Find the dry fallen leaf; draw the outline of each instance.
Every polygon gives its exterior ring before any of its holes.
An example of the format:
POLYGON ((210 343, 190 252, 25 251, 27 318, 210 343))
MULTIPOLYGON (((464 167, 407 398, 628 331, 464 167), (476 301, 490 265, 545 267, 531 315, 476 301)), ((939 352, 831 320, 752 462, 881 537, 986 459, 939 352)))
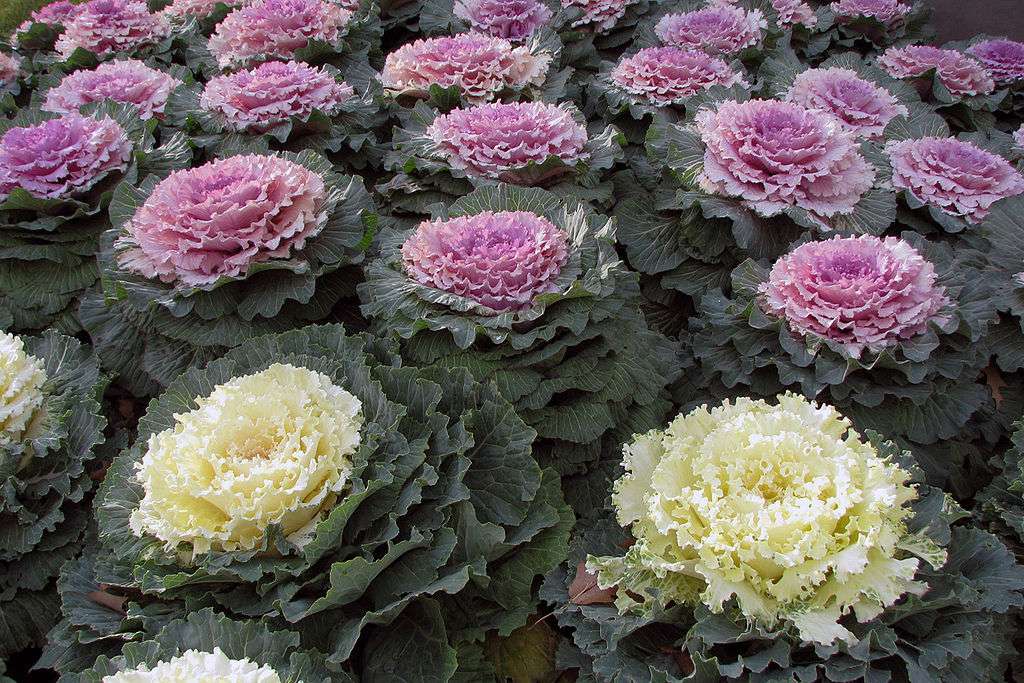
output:
POLYGON ((127 598, 114 595, 103 590, 93 591, 87 594, 88 599, 96 603, 121 614, 126 614, 123 606, 127 598))
POLYGON ((997 368, 993 366, 987 366, 984 371, 986 382, 992 394, 997 407, 1000 407, 1004 400, 1002 391, 1007 385, 1001 374, 997 368))
POLYGON ((586 570, 585 561, 580 561, 577 567, 576 575, 569 587, 569 594, 571 603, 579 605, 606 604, 613 602, 616 592, 614 588, 602 589, 597 586, 597 577, 586 570))

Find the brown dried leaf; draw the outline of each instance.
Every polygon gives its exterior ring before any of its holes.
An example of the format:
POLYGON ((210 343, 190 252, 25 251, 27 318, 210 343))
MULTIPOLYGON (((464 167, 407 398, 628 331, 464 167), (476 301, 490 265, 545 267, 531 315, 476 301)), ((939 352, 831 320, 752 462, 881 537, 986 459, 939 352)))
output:
POLYGON ((585 561, 580 561, 577 567, 576 575, 569 587, 569 597, 571 602, 578 605, 605 604, 613 602, 616 594, 615 588, 602 589, 598 587, 596 576, 586 570, 585 561))
POLYGON ((102 590, 97 591, 93 591, 87 594, 88 599, 98 604, 121 614, 125 615, 124 604, 128 598, 117 596, 102 590))
POLYGON ((986 378, 986 382, 991 392, 997 407, 1000 407, 1004 400, 1002 389, 1008 386, 1006 382, 997 368, 991 365, 985 368, 984 373, 986 378))

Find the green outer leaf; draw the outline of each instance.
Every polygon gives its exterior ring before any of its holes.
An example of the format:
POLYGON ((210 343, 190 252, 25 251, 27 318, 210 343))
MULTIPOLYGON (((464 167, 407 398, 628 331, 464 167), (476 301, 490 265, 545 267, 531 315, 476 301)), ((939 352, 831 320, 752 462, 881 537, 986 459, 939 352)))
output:
POLYGON ((362 680, 368 683, 403 680, 443 683, 449 680, 455 671, 457 663, 456 651, 448 644, 442 611, 434 600, 423 600, 411 606, 391 628, 380 630, 368 640, 364 663, 362 680))

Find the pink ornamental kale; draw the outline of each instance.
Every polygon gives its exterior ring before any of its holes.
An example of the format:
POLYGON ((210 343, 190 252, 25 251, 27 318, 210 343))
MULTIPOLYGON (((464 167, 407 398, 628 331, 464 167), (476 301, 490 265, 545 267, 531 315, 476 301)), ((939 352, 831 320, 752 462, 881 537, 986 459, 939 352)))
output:
POLYGON ((907 242, 893 237, 881 238, 866 235, 857 237, 835 237, 828 240, 804 244, 776 262, 767 281, 760 288, 763 306, 768 313, 785 319, 790 329, 801 335, 811 334, 840 343, 852 357, 859 357, 864 349, 877 351, 926 331, 929 321, 936 320, 940 310, 949 303, 943 287, 937 284, 933 265, 927 261, 907 242))
POLYGON ((94 69, 74 72, 65 77, 59 85, 49 90, 42 106, 42 110, 57 113, 78 112, 81 106, 89 103, 109 100, 135 105, 142 120, 162 116, 169 94, 181 82, 170 75, 147 66, 141 61, 128 59, 111 61, 100 65, 94 69))
POLYGON ((454 0, 454 15, 469 23, 472 30, 516 42, 526 41, 542 26, 547 24, 553 15, 550 9, 540 0, 454 0))
POLYGON ((263 132, 293 117, 308 118, 316 109, 329 116, 337 114, 343 103, 355 94, 352 87, 337 80, 323 68, 292 61, 288 62, 267 62, 255 68, 213 78, 207 84, 200 98, 200 107, 219 115, 229 129, 239 132, 263 132))
POLYGON ((568 257, 566 233, 544 218, 528 212, 488 212, 441 221, 424 221, 402 246, 404 268, 409 277, 418 283, 470 299, 497 312, 520 310, 531 306, 537 295, 557 291, 556 281, 568 257))
MULTIPOLYGON (((798 23, 810 29, 817 24, 817 17, 812 7, 801 0, 770 0, 773 10, 778 14, 778 27, 783 28, 791 28, 798 23)), ((708 4, 714 6, 730 6, 738 4, 738 0, 710 0, 708 4)))
POLYGON ((717 5, 693 11, 667 15, 660 20, 655 28, 658 38, 664 43, 686 49, 698 49, 717 54, 732 55, 759 43, 768 24, 760 10, 745 11, 740 8, 727 5, 717 5))
POLYGON ((286 258, 295 250, 302 249, 307 239, 319 232, 327 219, 325 205, 326 189, 320 176, 298 164, 276 156, 244 155, 214 161, 199 167, 175 172, 159 183, 126 226, 126 233, 117 241, 118 261, 122 267, 147 277, 188 287, 209 286, 222 277, 244 277, 251 265, 277 258, 286 258))
POLYGON ((875 139, 881 137, 886 127, 896 116, 908 116, 908 109, 898 101, 888 90, 860 77, 853 70, 838 68, 818 68, 799 73, 784 99, 801 105, 807 108, 825 111, 836 117, 842 127, 856 136, 875 139))
POLYGON ((42 7, 32 12, 29 19, 25 20, 16 30, 11 42, 17 44, 16 34, 29 30, 34 23, 46 24, 52 27, 62 26, 69 22, 79 10, 81 5, 73 4, 68 0, 58 0, 42 7))
POLYGON ((4 53, 0 53, 0 88, 5 88, 14 85, 19 79, 21 63, 17 56, 4 53))
POLYGON ((741 75, 732 70, 724 61, 697 50, 685 50, 675 47, 655 47, 643 49, 631 56, 625 57, 615 66, 610 75, 612 81, 617 88, 627 93, 636 101, 657 106, 680 104, 696 93, 716 85, 727 87, 737 84, 745 84, 741 75))
MULTIPOLYGON (((446 115, 439 116, 428 128, 426 133, 453 167, 469 174, 516 183, 524 182, 517 172, 532 163, 541 164, 555 156, 567 165, 574 165, 588 157, 586 149, 587 133, 567 109, 550 104, 536 103, 485 104, 465 109, 456 109, 446 115)), ((555 169, 559 176, 568 169, 555 169)))
POLYGON ((562 8, 576 8, 583 12, 582 17, 572 23, 571 27, 589 27, 598 32, 606 32, 612 29, 615 25, 625 14, 628 7, 634 0, 561 0, 562 8))
POLYGON ((255 0, 230 13, 216 28, 208 43, 209 50, 222 68, 238 66, 253 60, 264 60, 274 58, 290 59, 297 50, 306 47, 312 39, 335 44, 344 33, 353 13, 327 0, 255 0))
POLYGON ((472 103, 491 101, 505 88, 518 89, 531 85, 540 85, 544 82, 551 59, 549 54, 533 55, 527 47, 515 47, 507 40, 473 32, 455 35, 416 40, 397 49, 387 56, 381 78, 385 90, 397 95, 428 96, 431 84, 446 88, 456 86, 466 99, 472 103))
POLYGON ((1024 43, 1005 39, 997 39, 980 42, 970 47, 968 52, 979 61, 995 82, 1001 84, 1007 84, 1024 81, 1024 43))
POLYGON ((925 138, 890 142, 885 146, 892 164, 892 183, 894 187, 909 191, 918 199, 947 213, 962 217, 969 223, 975 223, 985 218, 993 204, 998 200, 1024 193, 1024 177, 1000 156, 984 150, 971 143, 951 138, 925 138))
POLYGON ((229 7, 235 7, 242 4, 245 0, 173 0, 162 12, 166 17, 176 20, 186 19, 190 17, 203 18, 210 16, 219 4, 223 4, 229 7))
POLYGON ((991 93, 995 87, 994 81, 977 61, 955 50, 943 49, 926 45, 913 45, 904 47, 893 47, 886 50, 878 59, 878 63, 894 78, 918 78, 934 68, 941 83, 955 96, 971 96, 991 93))
POLYGON ((802 25, 808 28, 813 28, 817 23, 817 17, 812 8, 806 3, 799 0, 771 0, 772 7, 778 15, 780 28, 790 28, 795 25, 802 25))
POLYGON ((868 18, 877 20, 881 24, 891 27, 902 21, 913 8, 896 0, 840 0, 837 2, 833 2, 830 6, 839 19, 841 23, 860 18, 868 18))
POLYGON ((42 7, 31 14, 30 23, 43 23, 53 25, 66 23, 80 11, 81 5, 73 4, 68 0, 58 0, 42 7))
POLYGON ((0 199, 5 199, 15 188, 22 188, 34 197, 49 199, 65 199, 87 192, 108 172, 124 170, 127 166, 133 148, 121 126, 110 118, 92 119, 73 113, 35 125, 9 129, 0 140, 0 199))
POLYGON ((861 155, 853 137, 845 132, 833 116, 792 103, 769 100, 752 100, 747 102, 724 102, 716 110, 704 109, 697 114, 696 126, 706 146, 701 184, 707 192, 740 198, 762 215, 774 215, 791 206, 797 206, 819 216, 831 217, 840 214, 850 214, 861 197, 873 185, 875 171, 861 155))
POLYGON ((1020 148, 1024 148, 1024 125, 1023 125, 1014 132, 1013 137, 1015 144, 1020 148))
POLYGON ((163 16, 150 13, 145 2, 138 0, 90 0, 80 7, 65 25, 65 30, 55 43, 55 50, 61 58, 68 59, 76 49, 80 48, 101 57, 120 52, 131 52, 145 46, 157 43, 166 37, 170 31, 169 25, 163 16))

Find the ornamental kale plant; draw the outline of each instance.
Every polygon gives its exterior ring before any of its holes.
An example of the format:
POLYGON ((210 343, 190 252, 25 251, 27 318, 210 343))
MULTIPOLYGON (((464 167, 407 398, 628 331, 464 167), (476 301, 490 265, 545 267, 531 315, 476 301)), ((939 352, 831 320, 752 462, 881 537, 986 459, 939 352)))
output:
POLYGON ((886 152, 892 164, 892 185, 897 191, 903 190, 905 200, 910 208, 926 207, 933 216, 943 216, 935 221, 952 231, 980 222, 986 217, 995 202, 1024 193, 1024 176, 999 155, 985 150, 968 141, 954 138, 925 137, 891 142, 886 145, 886 152))
POLYGON ((236 68, 268 59, 289 59, 296 56, 296 51, 308 47, 312 40, 331 45, 338 44, 346 36, 353 13, 337 4, 321 0, 259 0, 234 10, 218 25, 208 42, 208 48, 221 69, 236 68))
POLYGON ((676 14, 668 14, 660 19, 655 28, 656 36, 666 45, 688 49, 702 50, 712 54, 731 56, 758 45, 767 26, 767 22, 759 10, 748 11, 723 3, 712 7, 676 14))
POLYGON ((882 136, 888 124, 898 117, 909 116, 908 108, 899 102, 894 94, 866 79, 862 78, 852 69, 837 67, 828 67, 806 70, 796 75, 784 98, 810 109, 827 111, 838 119, 842 128, 860 138, 876 139, 882 136))
POLYGON ((65 29, 55 43, 56 54, 67 61, 78 51, 93 55, 96 59, 103 59, 118 53, 131 53, 143 47, 158 44, 170 34, 170 27, 164 17, 149 12, 146 3, 135 0, 90 0, 66 17, 65 29))
POLYGON ((329 318, 343 296, 354 294, 354 276, 347 267, 360 262, 374 235, 378 217, 360 178, 336 174, 327 160, 309 151, 294 155, 240 155, 173 172, 166 178, 149 177, 139 186, 119 185, 110 211, 115 225, 103 236, 102 263, 104 292, 92 292, 83 302, 80 316, 106 362, 138 396, 153 393, 188 366, 201 364, 252 337, 329 318))
POLYGON ((573 631, 574 642, 559 655, 599 680, 755 680, 926 676, 935 679, 995 681, 1013 652, 1010 609, 1024 602, 1024 573, 998 539, 961 521, 967 514, 943 501, 943 493, 913 482, 913 459, 876 435, 865 441, 835 409, 787 393, 774 404, 742 398, 679 416, 665 429, 638 436, 623 449, 625 474, 614 483, 613 503, 616 518, 628 535, 608 521, 580 531, 570 551, 570 567, 578 561, 596 574, 596 589, 614 588, 614 598, 572 592, 576 583, 569 573, 551 573, 541 594, 562 607, 556 614, 562 626, 573 631), (942 645, 946 633, 965 633, 955 653, 942 645))
POLYGON ((744 83, 742 76, 721 59, 710 56, 699 50, 689 50, 676 47, 655 47, 643 49, 634 54, 619 61, 605 77, 606 96, 612 106, 630 105, 640 107, 641 113, 646 108, 685 104, 686 100, 699 92, 715 86, 729 87, 744 83))
POLYGON ((993 280, 970 252, 957 253, 906 232, 903 238, 862 236, 806 242, 776 261, 769 271, 749 260, 733 271, 730 297, 714 291, 701 298, 701 319, 693 326, 693 352, 701 369, 728 391, 748 391, 759 396, 771 396, 789 387, 837 406, 861 430, 880 431, 912 451, 925 471, 945 485, 955 466, 945 451, 954 441, 971 442, 976 436, 971 420, 990 407, 991 396, 979 380, 991 354, 983 342, 989 329, 997 320, 993 280))
POLYGON ((377 140, 373 130, 379 122, 378 106, 367 84, 358 92, 336 68, 329 65, 317 66, 295 61, 267 61, 255 67, 212 77, 205 84, 180 87, 170 95, 165 120, 166 127, 183 131, 194 146, 204 149, 210 159, 247 152, 292 151, 314 150, 338 159, 339 164, 351 170, 360 170, 378 161, 377 140))
POLYGON ((40 108, 44 111, 60 114, 78 113, 83 106, 96 102, 112 101, 135 106, 140 119, 162 118, 171 91, 182 82, 170 74, 150 67, 135 59, 119 59, 101 64, 94 69, 77 71, 62 78, 58 84, 48 90, 40 108))
POLYGON ((543 463, 556 468, 567 480, 566 494, 580 512, 602 503, 604 492, 592 484, 608 475, 609 456, 627 435, 659 421, 668 407, 664 386, 679 372, 671 345, 641 324, 637 283, 615 254, 613 224, 580 204, 568 205, 543 190, 502 185, 475 191, 411 231, 396 231, 382 236, 381 256, 367 267, 367 282, 359 287, 363 310, 378 334, 401 337, 403 355, 414 364, 446 367, 465 366, 480 380, 492 380, 540 436, 536 449, 543 463))
MULTIPOLYGON (((195 610, 208 607, 237 619, 258 618, 298 634, 293 644, 323 652, 337 680, 375 679, 388 673, 413 681, 424 675, 449 677, 456 671, 455 645, 478 640, 491 629, 506 634, 524 623, 537 604, 532 582, 560 562, 574 517, 560 495, 556 473, 539 467, 531 448, 535 435, 491 385, 479 384, 463 369, 404 367, 393 342, 365 335, 347 336, 339 325, 329 325, 256 338, 201 369, 186 371, 150 404, 134 444, 115 459, 95 503, 99 525, 97 553, 66 567, 65 621, 57 630, 49 657, 59 669, 72 673, 101 650, 113 656, 128 641, 160 640, 167 619, 196 619, 195 610), (101 584, 108 594, 124 597, 129 612, 85 620, 71 608, 101 584), (130 613, 155 615, 141 631, 130 613), (396 657, 413 646, 417 657, 396 657)), ((198 642, 206 653, 219 642, 198 642)))
POLYGON ((838 640, 855 643, 854 635, 837 621, 852 609, 862 621, 893 605, 905 593, 923 594, 925 587, 914 580, 921 558, 941 567, 945 553, 928 537, 912 539, 905 523, 916 493, 907 483, 911 475, 896 464, 882 460, 873 447, 859 441, 835 410, 787 393, 776 406, 742 398, 709 411, 705 406, 674 420, 667 429, 642 435, 624 449, 626 474, 616 481, 612 499, 620 525, 629 526, 636 541, 622 557, 587 557, 587 569, 597 573, 599 588, 617 587, 616 607, 622 612, 650 613, 661 607, 697 599, 715 613, 723 612, 725 602, 735 597, 738 610, 753 623, 770 630, 785 622, 806 642, 829 645, 838 640), (676 505, 689 509, 690 514, 674 514, 676 505), (845 482, 841 490, 831 488, 836 480, 845 482), (871 579, 886 576, 885 585, 871 579), (760 511, 749 506, 760 501, 760 511))
POLYGON ((387 55, 381 77, 382 84, 386 93, 395 98, 407 97, 412 98, 443 97, 435 89, 450 91, 454 96, 472 104, 492 101, 499 98, 503 92, 520 93, 526 90, 539 88, 546 82, 553 55, 545 51, 532 52, 530 48, 523 46, 514 47, 508 40, 471 32, 462 34, 420 40, 404 45, 387 55))
POLYGON ((317 68, 296 62, 267 62, 253 69, 213 78, 205 87, 200 98, 200 105, 204 110, 218 114, 229 128, 237 132, 251 131, 263 132, 292 117, 307 118, 317 109, 329 116, 337 114, 345 102, 354 96, 354 89, 349 85, 334 78, 325 67, 317 68))
POLYGON ((452 9, 452 15, 468 23, 473 30, 512 41, 520 42, 528 39, 554 16, 551 8, 539 0, 512 0, 508 3, 497 0, 455 0, 452 9))
POLYGON ((612 202, 612 186, 603 176, 621 154, 621 137, 611 125, 595 135, 590 134, 579 110, 569 104, 557 105, 540 102, 483 104, 440 114, 421 102, 408 114, 406 128, 394 130, 393 151, 385 160, 385 167, 396 172, 392 180, 378 188, 396 211, 422 214, 434 202, 467 194, 475 188, 501 182, 526 187, 546 188, 569 199, 580 198, 604 204, 612 202))
POLYGON ((705 147, 702 172, 698 179, 699 186, 709 194, 740 199, 744 206, 765 217, 777 215, 787 208, 795 207, 822 221, 837 215, 848 215, 873 184, 874 171, 856 148, 853 139, 834 127, 834 117, 821 117, 818 112, 795 103, 769 100, 752 100, 744 103, 723 102, 716 111, 704 110, 697 114, 696 129, 705 147), (780 137, 785 130, 806 152, 796 163, 787 163, 783 151, 776 152, 773 146, 788 144, 780 137), (779 169, 758 169, 758 159, 776 154, 779 158, 779 169))
POLYGON ((1024 79, 1024 67, 1021 62, 1024 57, 1024 43, 1005 39, 987 39, 973 44, 968 50, 970 54, 980 61, 996 83, 1011 84, 1016 83, 1024 79))
POLYGON ((0 530, 0 656, 5 658, 27 647, 40 645, 54 622, 60 604, 54 582, 62 564, 80 551, 90 518, 87 496, 93 484, 90 468, 104 437, 105 420, 99 404, 108 379, 100 372, 98 359, 87 346, 51 330, 37 337, 20 337, 0 332, 0 530))
POLYGON ((162 147, 155 148, 152 122, 141 122, 133 106, 104 103, 85 107, 86 115, 74 111, 58 115, 33 109, 23 109, 12 119, 0 120, 0 222, 5 248, 0 255, 0 318, 5 326, 30 332, 52 326, 71 334, 81 329, 76 310, 80 298, 97 280, 98 235, 108 226, 104 213, 118 181, 135 182, 141 172, 163 173, 168 162, 187 163, 189 152, 181 137, 170 136, 162 147))

